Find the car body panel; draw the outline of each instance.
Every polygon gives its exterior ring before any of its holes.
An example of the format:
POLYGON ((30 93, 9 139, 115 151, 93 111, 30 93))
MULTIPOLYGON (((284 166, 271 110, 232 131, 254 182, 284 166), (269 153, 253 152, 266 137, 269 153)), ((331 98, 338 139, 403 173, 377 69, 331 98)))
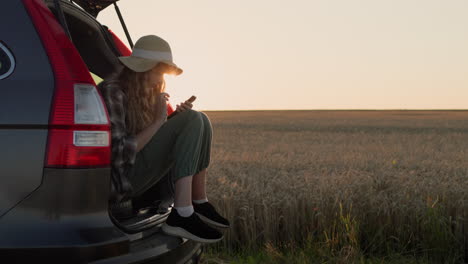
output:
POLYGON ((0 153, 0 219, 9 210, 37 188, 41 185, 44 163, 44 154, 46 146, 46 142, 48 133, 46 129, 1 129, 0 125, 0 144, 2 147, 0 153))
POLYGON ((90 169, 53 169, 49 168, 44 170, 43 182, 41 186, 6 214, 0 220, 0 256, 13 256, 18 257, 27 253, 25 257, 53 252, 55 259, 63 258, 69 260, 89 261, 104 258, 127 254, 129 250, 129 238, 113 224, 108 215, 108 205, 110 168, 90 169))
POLYGON ((2 1, 0 11, 0 28, 2 44, 6 46, 15 58, 15 69, 11 75, 0 81, 0 145, 2 149, 0 153, 0 217, 29 194, 39 187, 42 180, 46 145, 48 133, 47 127, 49 120, 49 115, 54 89, 54 78, 49 61, 34 27, 21 1, 2 1), (13 20, 15 30, 11 30, 13 20))

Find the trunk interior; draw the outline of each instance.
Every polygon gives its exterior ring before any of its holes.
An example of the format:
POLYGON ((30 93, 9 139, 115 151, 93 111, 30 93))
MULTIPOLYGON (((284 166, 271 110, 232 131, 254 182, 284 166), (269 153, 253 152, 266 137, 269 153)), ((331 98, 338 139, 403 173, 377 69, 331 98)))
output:
MULTIPOLYGON (((105 26, 101 25, 94 17, 72 4, 67 2, 61 1, 62 7, 72 40, 90 71, 103 79, 107 78, 121 67, 117 57, 121 56, 113 41, 112 37, 105 26)), ((127 233, 136 233, 155 226, 165 221, 170 212, 173 200, 173 186, 167 175, 161 181, 151 188, 141 197, 137 197, 132 200, 118 204, 110 204, 109 209, 111 218, 117 226, 127 233)), ((47 3, 52 12, 57 16, 53 2, 50 0, 47 3)))
MULTIPOLYGON (((108 78, 111 74, 117 70, 120 64, 117 58, 120 54, 113 42, 112 37, 105 26, 103 26, 90 15, 73 4, 62 1, 61 4, 72 40, 84 61, 88 67, 89 71, 104 79, 108 78)), ((57 16, 53 2, 49 0, 47 3, 52 12, 57 16)))

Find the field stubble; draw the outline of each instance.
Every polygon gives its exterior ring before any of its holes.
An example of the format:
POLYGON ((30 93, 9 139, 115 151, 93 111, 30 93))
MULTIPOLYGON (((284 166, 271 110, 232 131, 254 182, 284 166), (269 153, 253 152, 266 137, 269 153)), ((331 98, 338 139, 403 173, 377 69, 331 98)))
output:
POLYGON ((214 138, 208 185, 210 199, 232 222, 232 228, 225 233, 226 238, 214 248, 230 252, 271 248, 292 250, 310 246, 318 258, 337 257, 343 261, 370 255, 407 254, 424 256, 435 261, 466 261, 468 238, 468 111, 253 111, 249 112, 207 112, 213 124, 214 138))

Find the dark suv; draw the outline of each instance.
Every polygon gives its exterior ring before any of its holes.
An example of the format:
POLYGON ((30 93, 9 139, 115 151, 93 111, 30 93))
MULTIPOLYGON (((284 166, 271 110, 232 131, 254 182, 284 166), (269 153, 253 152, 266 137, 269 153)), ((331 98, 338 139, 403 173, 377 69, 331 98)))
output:
POLYGON ((201 247, 199 243, 163 234, 159 227, 166 219, 171 209, 173 190, 172 182, 166 177, 149 191, 160 194, 157 201, 146 201, 144 197, 137 197, 133 200, 110 204, 111 154, 110 128, 108 112, 90 72, 105 80, 119 65, 118 56, 128 55, 129 50, 113 33, 95 19, 99 11, 113 4, 117 10, 116 0, 83 0, 79 1, 49 0, 1 0, 0 8, 0 263, 95 263, 197 263, 201 253, 201 247))

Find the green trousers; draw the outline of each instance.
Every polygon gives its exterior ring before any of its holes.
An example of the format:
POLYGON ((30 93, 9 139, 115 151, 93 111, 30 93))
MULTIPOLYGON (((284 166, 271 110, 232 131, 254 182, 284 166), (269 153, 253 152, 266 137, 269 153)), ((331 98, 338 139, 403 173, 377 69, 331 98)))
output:
POLYGON ((147 144, 137 154, 135 163, 129 174, 129 179, 133 188, 133 196, 139 196, 154 185, 165 176, 171 177, 173 182, 183 177, 193 175, 208 167, 210 161, 210 157, 212 136, 212 127, 208 117, 204 113, 193 110, 187 110, 177 114, 166 121, 153 136, 147 144))

